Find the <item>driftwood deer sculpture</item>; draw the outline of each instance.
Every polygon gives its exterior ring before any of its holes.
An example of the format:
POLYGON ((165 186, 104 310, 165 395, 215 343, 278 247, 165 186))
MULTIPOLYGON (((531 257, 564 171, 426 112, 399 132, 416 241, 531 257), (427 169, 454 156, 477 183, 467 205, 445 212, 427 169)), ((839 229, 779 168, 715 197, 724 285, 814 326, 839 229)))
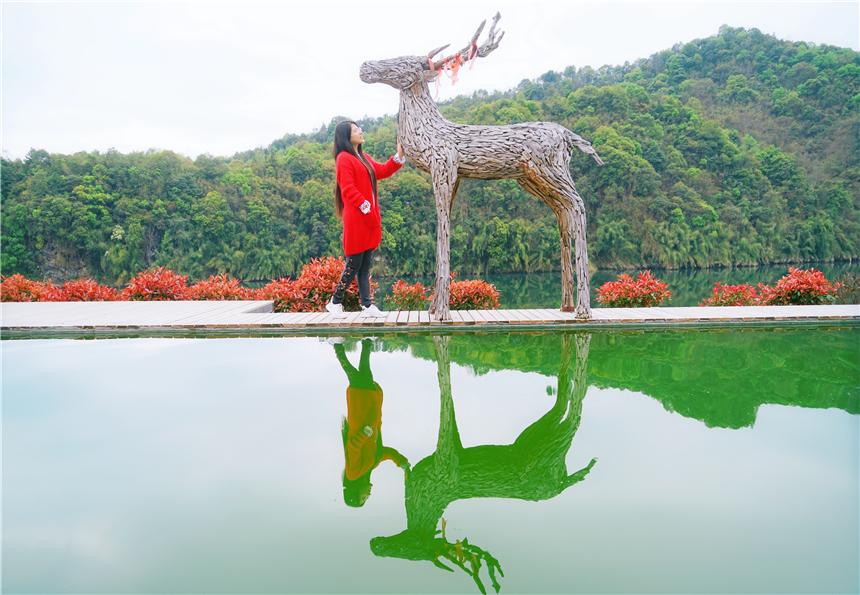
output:
POLYGON ((591 318, 588 279, 588 263, 586 245, 586 215, 583 201, 577 192, 569 170, 569 163, 574 147, 590 155, 599 165, 603 163, 591 143, 562 126, 552 122, 534 122, 495 126, 459 125, 443 118, 429 92, 428 81, 434 81, 446 65, 457 65, 487 55, 498 47, 504 33, 498 34, 494 31, 501 14, 496 13, 485 42, 478 47, 477 43, 486 21, 480 24, 469 45, 451 56, 434 62, 433 57, 449 45, 432 50, 425 56, 403 56, 389 59, 364 62, 360 68, 360 79, 367 83, 384 83, 399 90, 398 138, 406 155, 415 166, 431 175, 437 211, 437 258, 434 296, 429 310, 433 320, 449 320, 450 266, 450 212, 461 178, 490 179, 514 179, 527 191, 547 204, 557 216, 561 239, 562 311, 576 311, 576 318, 591 318), (575 243, 577 300, 574 306, 571 250, 575 243))

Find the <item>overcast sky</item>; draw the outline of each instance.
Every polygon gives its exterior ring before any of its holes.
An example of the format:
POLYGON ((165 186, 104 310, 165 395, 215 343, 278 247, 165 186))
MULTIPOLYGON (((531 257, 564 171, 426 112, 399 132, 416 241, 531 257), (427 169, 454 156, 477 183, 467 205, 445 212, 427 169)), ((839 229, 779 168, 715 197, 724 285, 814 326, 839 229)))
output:
POLYGON ((22 158, 30 148, 66 153, 114 148, 123 152, 163 147, 193 157, 203 153, 222 156, 268 144, 287 133, 312 132, 338 115, 356 118, 397 113, 398 93, 388 86, 363 84, 357 76, 362 61, 423 53, 448 42, 452 51, 466 45, 480 21, 501 11, 499 26, 506 34, 496 51, 463 70, 455 86, 444 77, 439 89, 439 101, 480 89, 505 90, 545 72, 575 66, 615 65, 647 56, 676 44, 716 34, 720 25, 754 28, 786 40, 815 42, 860 49, 860 0, 791 2, 775 1, 580 1, 440 0, 424 3, 396 0, 277 2, 2 2, 2 155, 7 158, 22 158))

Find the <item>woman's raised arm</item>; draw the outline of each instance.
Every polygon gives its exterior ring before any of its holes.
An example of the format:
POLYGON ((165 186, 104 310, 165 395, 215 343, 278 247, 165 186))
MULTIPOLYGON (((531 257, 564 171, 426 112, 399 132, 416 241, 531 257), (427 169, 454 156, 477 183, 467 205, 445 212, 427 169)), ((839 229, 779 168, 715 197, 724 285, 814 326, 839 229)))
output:
POLYGON ((366 156, 374 169, 377 179, 383 179, 391 176, 402 167, 402 164, 395 161, 393 155, 389 159, 386 163, 382 164, 375 161, 369 154, 365 153, 366 156))

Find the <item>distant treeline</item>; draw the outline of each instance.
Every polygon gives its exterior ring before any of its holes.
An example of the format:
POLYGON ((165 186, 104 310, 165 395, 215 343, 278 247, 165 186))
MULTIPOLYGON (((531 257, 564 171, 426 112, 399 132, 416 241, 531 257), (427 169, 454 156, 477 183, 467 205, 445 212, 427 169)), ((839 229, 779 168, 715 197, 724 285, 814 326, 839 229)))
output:
MULTIPOLYGON (((589 257, 599 267, 702 267, 848 259, 860 257, 860 53, 844 48, 782 41, 757 31, 722 27, 718 35, 682 45, 625 66, 552 70, 505 93, 480 92, 439 105, 444 116, 458 123, 499 124, 543 120, 560 123, 593 142, 607 165, 598 168, 584 155, 575 155, 570 168, 587 206, 589 257)), ((333 211, 332 133, 338 117, 314 134, 286 136, 265 148, 237 154, 230 158, 202 156, 194 160, 166 151, 124 154, 114 151, 57 155, 34 149, 22 160, 2 160, 2 274, 57 280, 87 275, 116 286, 147 266, 164 265, 199 279, 220 271, 247 280, 293 275, 312 257, 341 254, 340 223, 333 211)), ((553 212, 510 181, 463 180, 455 203, 451 247, 453 268, 465 274, 559 269, 559 237, 553 212)), ((427 274, 435 268, 435 208, 429 176, 408 165, 379 186, 383 217, 383 241, 375 273, 427 274)), ((359 122, 365 130, 365 151, 382 160, 395 150, 396 118, 388 116, 359 122)))

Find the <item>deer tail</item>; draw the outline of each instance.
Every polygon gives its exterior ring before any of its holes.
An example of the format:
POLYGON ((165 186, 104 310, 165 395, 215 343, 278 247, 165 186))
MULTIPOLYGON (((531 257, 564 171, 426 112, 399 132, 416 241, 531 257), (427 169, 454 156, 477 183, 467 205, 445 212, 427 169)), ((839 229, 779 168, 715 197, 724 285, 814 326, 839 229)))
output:
POLYGON ((578 135, 568 130, 567 131, 567 140, 569 145, 578 149, 591 156, 598 165, 604 165, 604 163, 590 142, 584 139, 578 135))

